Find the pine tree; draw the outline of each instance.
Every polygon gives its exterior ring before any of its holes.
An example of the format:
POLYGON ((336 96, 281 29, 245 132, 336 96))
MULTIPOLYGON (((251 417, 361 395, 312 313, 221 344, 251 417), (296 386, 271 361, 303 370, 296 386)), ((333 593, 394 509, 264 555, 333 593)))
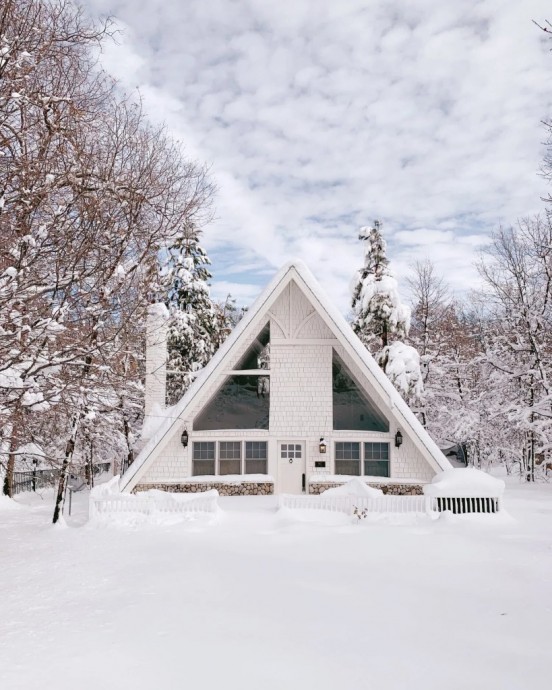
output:
POLYGON ((376 220, 373 227, 362 227, 359 232, 359 239, 365 243, 364 266, 358 271, 353 289, 352 307, 355 315, 352 326, 354 331, 374 356, 381 367, 405 399, 412 401, 422 396, 423 387, 419 354, 414 348, 404 342, 408 334, 410 322, 410 309, 400 301, 398 285, 389 268, 389 261, 386 255, 386 244, 381 232, 381 223, 376 220))
POLYGON ((219 335, 225 329, 221 322, 223 313, 211 300, 208 282, 211 277, 208 267, 211 262, 206 252, 200 245, 200 231, 196 225, 189 223, 168 250, 168 269, 164 276, 163 283, 167 290, 167 305, 170 315, 168 342, 168 402, 175 403, 190 385, 198 371, 206 365, 222 341, 219 335))
POLYGON ((409 308, 401 303, 399 295, 397 282, 391 273, 386 253, 386 244, 381 232, 381 222, 376 220, 373 227, 362 227, 359 232, 359 239, 365 243, 365 252, 364 265, 358 272, 353 291, 352 307, 355 315, 353 329, 367 347, 374 353, 389 345, 392 340, 405 338, 408 332, 410 317, 409 308))

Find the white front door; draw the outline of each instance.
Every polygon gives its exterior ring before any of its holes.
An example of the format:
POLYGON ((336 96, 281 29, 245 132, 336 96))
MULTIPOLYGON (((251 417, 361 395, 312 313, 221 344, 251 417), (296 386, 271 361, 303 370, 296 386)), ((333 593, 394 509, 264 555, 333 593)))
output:
POLYGON ((279 489, 280 493, 286 493, 297 494, 301 493, 305 490, 306 480, 306 469, 305 446, 304 442, 296 441, 284 441, 278 443, 279 469, 278 467, 279 479, 279 489))

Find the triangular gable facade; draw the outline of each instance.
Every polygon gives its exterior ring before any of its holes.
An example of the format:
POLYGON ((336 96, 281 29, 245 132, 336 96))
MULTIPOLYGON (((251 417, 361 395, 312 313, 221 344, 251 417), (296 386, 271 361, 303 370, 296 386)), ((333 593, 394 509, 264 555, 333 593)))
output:
POLYGON ((129 491, 155 487, 183 491, 192 483, 224 482, 239 483, 240 477, 251 486, 271 486, 276 493, 299 493, 312 484, 343 480, 348 476, 366 476, 371 483, 424 483, 451 466, 336 308, 331 304, 308 269, 300 261, 284 265, 177 405, 165 411, 166 417, 121 479, 121 489, 129 491), (404 442, 398 448, 394 440, 398 430, 404 442))

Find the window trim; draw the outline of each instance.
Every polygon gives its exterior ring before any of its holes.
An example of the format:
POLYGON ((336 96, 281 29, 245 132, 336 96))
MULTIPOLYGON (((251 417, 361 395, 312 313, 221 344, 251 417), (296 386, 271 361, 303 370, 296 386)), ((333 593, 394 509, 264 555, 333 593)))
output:
MULTIPOLYGON (((383 480, 392 478, 392 448, 391 439, 382 440, 364 439, 336 439, 333 443, 333 466, 334 474, 342 476, 377 477, 377 475, 365 474, 365 465, 366 459, 365 444, 386 444, 388 447, 388 474, 378 476, 383 480), (344 443, 353 443, 359 445, 359 457, 358 461, 360 466, 360 471, 358 475, 348 475, 344 474, 340 475, 337 471, 337 444, 342 444, 344 443)), ((352 462, 356 460, 344 460, 348 462, 352 462)), ((368 458, 369 461, 374 459, 368 458)))

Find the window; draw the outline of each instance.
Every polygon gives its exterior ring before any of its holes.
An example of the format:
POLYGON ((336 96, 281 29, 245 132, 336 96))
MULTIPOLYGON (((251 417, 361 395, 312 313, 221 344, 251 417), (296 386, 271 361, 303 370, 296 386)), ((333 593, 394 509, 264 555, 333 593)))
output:
POLYGON ((244 473, 249 474, 267 474, 267 441, 221 441, 217 442, 193 442, 193 458, 192 475, 239 475, 244 473), (245 457, 245 468, 242 464, 242 457, 245 457))
POLYGON ((281 459, 293 459, 302 457, 302 453, 301 444, 281 444, 281 459))
POLYGON ((253 441, 255 442, 245 442, 245 474, 267 474, 267 442, 253 441))
POLYGON ((270 323, 267 323, 259 335, 239 362, 235 367, 235 370, 245 370, 266 369, 270 369, 270 323))
POLYGON ((389 423, 362 389, 355 381, 343 362, 334 350, 332 368, 333 402, 333 429, 338 430, 362 430, 384 432, 389 432, 389 423))
POLYGON ((364 475, 370 476, 390 477, 389 458, 389 443, 368 442, 364 444, 364 475))
POLYGON ((360 469, 360 443, 354 442, 336 442, 335 447, 335 473, 337 474, 352 475, 357 476, 361 474, 360 469))
POLYGON ((206 405, 194 421, 194 430, 249 429, 269 429, 269 377, 254 375, 234 375, 227 378, 225 382, 212 399, 206 405))
POLYGON ((219 442, 219 475, 232 474, 241 474, 241 442, 219 442))
POLYGON ((215 442, 193 442, 193 461, 192 474, 193 476, 204 475, 215 475, 215 442))
POLYGON ((361 475, 361 467, 363 471, 362 475, 366 476, 381 477, 390 477, 389 450, 389 443, 385 442, 366 442, 362 444, 358 442, 335 442, 335 473, 338 474, 358 476, 361 475), (363 452, 362 464, 361 462, 361 444, 363 452))

